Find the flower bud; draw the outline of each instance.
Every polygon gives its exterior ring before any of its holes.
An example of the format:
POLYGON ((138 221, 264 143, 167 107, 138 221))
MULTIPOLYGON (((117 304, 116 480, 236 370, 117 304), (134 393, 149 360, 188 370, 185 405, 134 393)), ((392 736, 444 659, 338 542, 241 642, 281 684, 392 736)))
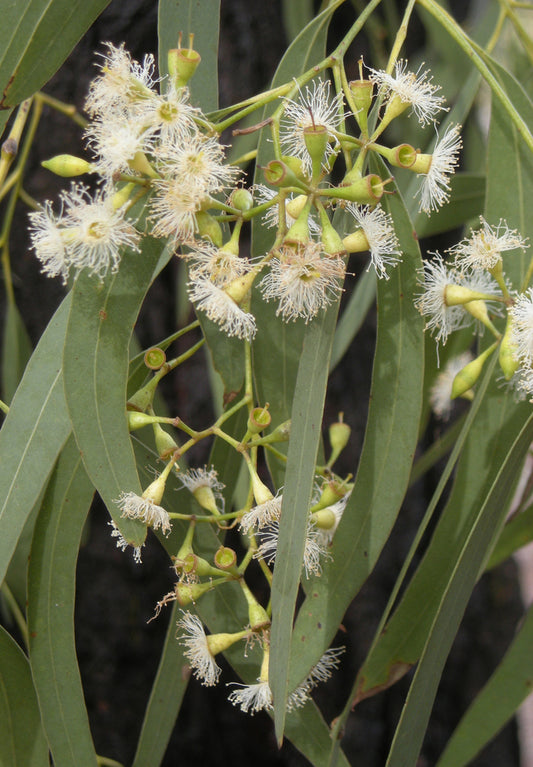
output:
POLYGON ((372 103, 373 93, 373 83, 368 80, 361 79, 349 82, 349 86, 353 104, 355 108, 354 115, 363 134, 368 134, 367 116, 372 103))
POLYGON ((268 488, 259 478, 255 470, 251 470, 251 478, 253 495, 257 506, 259 506, 272 500, 274 496, 268 488))
POLYGON ((512 316, 509 314, 507 319, 506 328, 500 344, 499 355, 499 363, 506 380, 510 380, 518 369, 520 364, 517 355, 516 347, 512 340, 512 316))
POLYGON ((370 245, 366 236, 362 229, 359 229, 348 235, 342 240, 344 249, 349 253, 354 253, 365 252, 370 249, 370 245))
POLYGON ((341 256, 345 254, 346 252, 342 239, 331 223, 322 205, 320 205, 319 210, 320 220, 322 229, 321 240, 325 253, 332 255, 341 256))
POLYGON ((179 449, 179 447, 171 435, 162 428, 159 423, 154 423, 153 426, 156 449, 160 459, 167 460, 179 449))
POLYGON ((223 236, 222 229, 218 221, 211 215, 204 211, 200 211, 195 215, 198 231, 199 238, 208 239, 216 246, 220 248, 223 242, 223 236))
POLYGON ((134 183, 128 183, 122 185, 113 195, 111 199, 112 206, 113 210, 118 210, 128 203, 130 199, 132 193, 136 186, 134 183))
POLYGON ((337 520, 334 512, 328 507, 327 507, 312 513, 311 518, 312 522, 316 525, 317 528, 325 530, 330 530, 335 527, 337 520))
POLYGON ((242 188, 238 188, 233 191, 229 199, 229 205, 242 212, 248 212, 253 206, 253 197, 249 190, 242 188))
POLYGON ((238 581, 248 604, 248 614, 250 626, 253 631, 257 631, 269 627, 271 622, 267 612, 257 601, 245 582, 243 578, 238 581))
POLYGON ((455 376, 452 387, 451 399, 454 399, 465 394, 476 383, 480 376, 485 362, 496 347, 498 343, 494 343, 475 359, 469 363, 455 376))
POLYGON ((312 179, 315 184, 322 174, 322 165, 329 138, 328 132, 325 126, 320 125, 308 126, 303 129, 303 134, 305 145, 312 162, 312 179))
POLYGON ((93 172, 93 168, 92 164, 82 158, 67 154, 60 154, 48 160, 41 162, 42 166, 57 175, 66 178, 79 176, 88 173, 93 172))
POLYGON ((470 302, 479 301, 490 298, 487 294, 472 290, 463 286, 462 286, 451 283, 446 286, 444 293, 445 303, 447 306, 464 305, 470 302))
POLYGON ((206 636, 206 640, 209 652, 213 657, 226 650, 238 641, 250 635, 248 630, 242 630, 244 631, 233 633, 225 633, 211 634, 206 636))
POLYGON ((226 582, 226 577, 201 583, 190 583, 180 582, 175 585, 175 592, 177 601, 182 607, 191 603, 195 603, 198 599, 221 583, 226 582))
POLYGON ((331 424, 329 428, 329 438, 332 449, 332 453, 328 462, 331 467, 348 443, 351 433, 351 429, 349 425, 343 422, 343 413, 340 413, 338 422, 331 424))
POLYGON ((301 194, 291 200, 287 200, 285 204, 285 208, 288 215, 293 219, 297 219, 306 205, 308 199, 307 195, 301 194))
POLYGON ((128 427, 130 432, 154 423, 154 416, 149 415, 142 412, 136 411, 127 411, 128 427))

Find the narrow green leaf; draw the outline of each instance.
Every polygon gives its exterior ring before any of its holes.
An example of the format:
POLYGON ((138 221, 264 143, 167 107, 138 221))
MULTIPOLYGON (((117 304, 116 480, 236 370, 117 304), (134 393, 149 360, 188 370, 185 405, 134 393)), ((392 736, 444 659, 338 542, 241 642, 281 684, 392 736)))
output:
MULTIPOLYGON (((163 243, 146 236, 142 242, 142 253, 124 252, 118 273, 108 275, 103 283, 83 273, 77 278, 74 288, 63 358, 65 394, 74 430, 87 472, 104 501, 115 523, 126 540, 133 546, 140 546, 145 539, 146 527, 136 520, 122 519, 115 501, 123 491, 141 492, 126 420, 126 386, 128 371, 128 353, 131 334, 140 308, 154 275, 161 265, 160 260, 163 243)), ((171 258, 168 250, 164 250, 165 259, 171 258)))
POLYGON ((108 0, 35 0, 24 0, 20 2, 4 3, 2 7, 2 23, 0 27, 0 91, 2 95, 0 107, 4 109, 14 106, 40 89, 58 69, 81 37, 108 4, 108 0))
POLYGON ((393 218, 403 257, 402 263, 390 271, 390 280, 378 280, 378 330, 368 418, 363 449, 359 462, 355 485, 333 542, 330 560, 324 563, 322 575, 313 581, 295 624, 291 654, 290 690, 300 683, 330 644, 349 604, 372 570, 393 526, 405 494, 417 440, 422 393, 424 346, 421 317, 413 306, 413 296, 416 290, 416 271, 420 264, 420 252, 400 194, 386 196, 385 206, 393 218))
MULTIPOLYGON (((404 594, 400 603, 358 674, 356 702, 394 683, 416 663, 422 651, 432 624, 457 562, 476 523, 478 512, 492 484, 493 478, 510 450, 518 432, 529 415, 526 405, 517 408, 511 396, 496 392, 493 384, 480 407, 471 426, 458 464, 455 482, 451 494, 423 559, 404 594)), ((499 526, 503 524, 507 507, 501 506, 499 526)), ((500 528, 493 527, 495 539, 500 528)))
POLYGON ((276 550, 276 561, 272 586, 272 608, 273 620, 271 632, 269 679, 275 706, 275 719, 277 740, 282 739, 287 700, 290 648, 293 621, 304 554, 315 469, 321 432, 322 416, 328 377, 330 356, 338 309, 337 303, 310 324, 306 332, 294 395, 292 414, 291 438, 289 444, 279 535, 276 550))
POLYGON ((29 664, 25 655, 9 634, 0 625, 0 764, 4 767, 49 767, 48 748, 41 724, 39 708, 33 685, 29 664))
POLYGON ((2 392, 4 401, 10 402, 14 395, 32 351, 31 342, 17 307, 13 302, 8 301, 4 329, 2 366, 2 392))
POLYGON ((296 38, 303 28, 311 22, 314 14, 313 4, 312 0, 283 0, 282 5, 282 13, 283 23, 288 41, 291 41, 296 38))
POLYGON ((409 692, 387 761, 387 767, 415 767, 443 667, 471 593, 477 579, 487 552, 494 538, 494 532, 501 524, 502 509, 505 509, 515 484, 516 467, 523 461, 533 438, 533 416, 530 415, 517 438, 511 446, 500 469, 493 480, 485 501, 477 511, 475 520, 454 563, 453 569, 427 636, 422 655, 409 692))
POLYGON ((61 362, 58 358, 58 350, 62 348, 70 303, 68 295, 48 325, 29 363, 0 433, 0 454, 2 458, 2 469, 0 476, 0 583, 4 579, 6 571, 26 521, 45 485, 57 458, 70 432, 70 426, 63 389, 61 362))
POLYGON ((502 661, 463 717, 438 762, 438 767, 462 767, 470 762, 509 720, 521 704, 531 694, 531 680, 533 672, 533 662, 531 652, 533 637, 533 609, 530 609, 502 661))
POLYGON ((77 662, 74 629, 74 613, 77 557, 80 539, 94 491, 85 471, 73 435, 63 449, 49 483, 35 528, 28 577, 28 625, 30 636, 30 661, 43 721, 55 767, 70 767, 75 764, 97 765, 77 662))
POLYGON ((533 540, 533 505, 526 509, 515 516, 505 525, 491 555, 487 565, 487 570, 495 567, 512 555, 515 551, 524 546, 533 540))
POLYGON ((182 35, 182 47, 189 48, 189 35, 194 35, 193 49, 201 55, 201 62, 190 83, 192 99, 206 113, 218 108, 218 57, 220 0, 160 0, 158 7, 159 69, 161 76, 168 74, 168 50, 179 47, 180 35, 182 35))
POLYGON ((176 620, 179 612, 177 603, 175 603, 170 619, 163 649, 161 655, 157 673, 146 710, 134 760, 133 767, 158 767, 162 761, 186 691, 188 676, 183 650, 176 638, 176 620))

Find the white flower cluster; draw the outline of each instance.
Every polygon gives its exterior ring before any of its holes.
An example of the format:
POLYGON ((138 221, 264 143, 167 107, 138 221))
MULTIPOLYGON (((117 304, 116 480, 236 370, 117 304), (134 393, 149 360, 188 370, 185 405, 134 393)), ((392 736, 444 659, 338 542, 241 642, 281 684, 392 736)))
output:
MULTIPOLYGON (((251 640, 251 632, 243 631, 232 634, 206 634, 200 617, 185 611, 177 623, 179 643, 186 647, 184 654, 190 665, 193 675, 205 686, 215 686, 220 679, 221 669, 215 659, 216 655, 242 639, 251 640)), ((248 685, 232 683, 238 687, 227 696, 231 703, 240 707, 243 712, 253 714, 261 710, 270 710, 272 706, 272 695, 268 680, 268 635, 261 640, 266 648, 260 675, 256 683, 248 685)), ((338 667, 344 648, 332 648, 326 651, 304 680, 288 697, 287 710, 292 711, 305 705, 310 698, 311 691, 319 684, 326 682, 338 667)))
POLYGON ((438 376, 430 393, 430 402, 437 417, 447 419, 450 413, 452 396, 472 397, 471 387, 480 375, 485 360, 498 346, 500 366, 507 382, 520 395, 533 395, 533 287, 518 295, 506 277, 502 254, 509 251, 524 250, 529 246, 527 240, 501 220, 494 227, 480 216, 480 226, 448 251, 450 258, 448 262, 438 253, 430 254, 419 277, 421 290, 415 301, 417 308, 426 318, 426 328, 430 329, 437 342, 446 343, 450 333, 475 323, 478 331, 488 328, 496 341, 475 359, 467 352, 451 359, 442 373, 438 376), (505 332, 500 331, 490 319, 500 317, 507 311, 507 322, 505 332))

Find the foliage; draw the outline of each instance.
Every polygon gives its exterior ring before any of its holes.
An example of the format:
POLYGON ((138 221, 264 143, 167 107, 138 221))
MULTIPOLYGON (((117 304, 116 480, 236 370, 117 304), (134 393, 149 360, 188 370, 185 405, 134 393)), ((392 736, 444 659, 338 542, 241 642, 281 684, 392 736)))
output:
MULTIPOLYGON (((31 2, 9 5, 9 21, 0 33, 4 141, 0 161, 0 200, 5 200, 0 241, 6 300, 0 434, 0 564, 3 606, 18 628, 0 633, 0 762, 15 764, 93 764, 115 764, 94 751, 74 643, 75 568, 85 520, 96 491, 110 512, 110 536, 141 565, 145 537, 156 533, 175 571, 175 588, 154 607, 157 613, 172 603, 172 618, 133 765, 160 765, 188 683, 187 664, 200 683, 213 687, 221 675, 215 656, 223 652, 238 679, 228 698, 246 714, 268 710, 278 740, 288 737, 314 766, 349 764, 342 750, 344 725, 353 707, 416 668, 388 755, 389 767, 416 765, 445 661, 479 575, 531 539, 529 492, 513 505, 514 519, 505 523, 533 436, 529 397, 533 392, 533 263, 527 252, 533 228, 527 205, 533 191, 533 106, 516 73, 493 53, 507 26, 512 27, 528 67, 533 63, 527 16, 505 0, 483 10, 474 39, 434 0, 411 0, 399 21, 385 0, 366 3, 333 50, 327 29, 345 0, 327 1, 315 16, 309 1, 284 3, 285 26, 291 41, 268 89, 230 107, 218 108, 219 1, 160 0, 158 69, 151 55, 137 63, 123 47, 107 46, 85 104, 89 120, 40 91, 107 3, 31 2), (365 660, 329 727, 311 695, 344 661, 336 635, 349 606, 373 571, 401 510, 409 485, 440 460, 444 467, 365 660), (351 433, 341 414, 335 424, 322 423, 329 375, 357 338, 376 297, 377 331, 364 444, 349 475, 335 469, 351 433), (11 281, 9 242, 17 203, 29 205, 32 248, 44 274, 63 280, 68 292, 33 352, 11 281), (97 178, 97 189, 75 180, 57 204, 32 200, 22 187, 27 161, 45 103, 84 129, 90 159, 61 155, 44 163, 57 176, 97 178), (157 386, 206 346, 219 384, 213 424, 197 427, 167 414, 157 386), (134 330, 149 288, 176 257, 197 317, 138 354, 134 330), (424 24, 432 73, 400 58, 414 16, 424 24), (457 397, 468 403, 465 419, 452 421, 448 434, 420 454, 428 418, 450 419, 457 397), (419 238, 464 227, 464 236, 447 254, 420 255, 419 238), (475 98, 483 82, 491 90, 492 106, 487 138, 475 134, 475 98), (206 439, 212 449, 208 465, 188 467, 190 450, 206 439), (355 284, 348 265, 350 253, 368 254, 368 268, 355 284), (384 61, 377 26, 389 23, 390 52, 384 61), (376 61, 352 61, 363 35, 376 61), (178 338, 191 339, 186 352, 166 357, 178 338), (268 598, 256 594, 252 562, 260 573, 268 598), (233 130, 230 164, 219 139, 233 130), (236 551, 228 545, 230 528, 240 533, 236 551), (420 546, 430 523, 434 532, 422 552, 420 546), (49 52, 44 69, 39 62, 43 43, 49 52), (28 573, 17 564, 29 553, 28 573)), ((506 656, 453 735, 438 765, 466 765, 513 713, 529 691, 529 615, 506 656)))

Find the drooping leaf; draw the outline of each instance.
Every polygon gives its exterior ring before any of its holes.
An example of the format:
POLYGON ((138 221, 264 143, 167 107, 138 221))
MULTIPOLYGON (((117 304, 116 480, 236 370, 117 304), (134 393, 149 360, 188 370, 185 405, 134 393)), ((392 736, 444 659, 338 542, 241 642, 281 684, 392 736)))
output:
POLYGON ((493 550, 487 565, 487 570, 495 567, 512 555, 515 551, 529 543, 533 540, 533 505, 529 507, 512 518, 504 527, 493 550))
POLYGON ((471 593, 495 534, 501 523, 502 509, 505 509, 515 484, 516 466, 522 463, 533 437, 533 415, 530 415, 505 457, 500 469, 490 480, 490 489, 482 506, 477 511, 474 522, 459 554, 454 560, 453 569, 426 637, 423 650, 392 745, 387 762, 387 767, 400 764, 406 767, 415 767, 443 667, 471 593))
POLYGON ((7 109, 16 105, 36 92, 46 83, 62 64, 83 34, 108 4, 109 0, 24 0, 5 4, 2 8, 2 23, 0 27, 0 109, 7 109))
POLYGON ((2 469, 0 476, 0 581, 4 579, 6 571, 26 521, 45 486, 56 460, 71 430, 63 389, 61 362, 58 352, 63 346, 71 296, 67 296, 50 322, 29 362, 6 419, 0 431, 0 453, 2 457, 2 469))
POLYGON ((531 647, 533 639, 533 609, 529 609, 526 616, 505 656, 495 671, 462 718, 438 762, 438 767, 461 767, 468 764, 508 721, 522 703, 531 694, 531 676, 533 672, 533 664, 531 656, 531 647))
POLYGON ((28 625, 30 637, 30 661, 44 726, 55 767, 68 767, 74 764, 97 765, 77 662, 74 629, 74 613, 77 555, 83 527, 95 491, 87 476, 75 440, 71 435, 62 452, 49 483, 35 528, 28 577, 28 625))
POLYGON ((174 604, 158 668, 147 707, 132 767, 158 767, 162 762, 186 689, 189 676, 183 651, 176 638, 176 620, 179 614, 178 603, 174 604))
POLYGON ((321 577, 313 579, 295 625, 291 653, 290 690, 302 681, 310 667, 314 665, 331 642, 349 604, 372 570, 393 526, 405 493, 417 440, 423 381, 423 343, 422 320, 414 308, 413 297, 416 287, 415 273, 420 263, 420 253, 401 196, 387 195, 385 206, 393 218, 402 254, 402 263, 390 270, 390 280, 378 280, 378 329, 368 418, 363 449, 357 470, 355 485, 333 542, 331 560, 325 561, 321 577))
POLYGON ((145 236, 142 245, 142 253, 124 252, 118 273, 108 275, 102 282, 83 273, 77 278, 74 288, 63 358, 65 394, 74 430, 87 472, 106 505, 115 523, 126 540, 134 546, 140 546, 145 539, 146 527, 136 520, 122 519, 115 502, 123 491, 141 492, 126 420, 126 389, 128 370, 128 354, 130 338, 141 305, 154 276, 171 255, 160 241, 145 236))
POLYGON ((27 658, 11 636, 0 625, 0 763, 8 767, 48 767, 49 761, 47 744, 41 724, 39 708, 32 680, 30 668, 27 658))
POLYGON ((295 389, 291 419, 291 430, 283 495, 281 521, 276 551, 276 561, 272 586, 272 603, 273 621, 271 633, 271 650, 269 676, 275 707, 276 732, 279 740, 283 733, 288 687, 290 650, 293 621, 301 573, 308 527, 315 468, 321 436, 321 425, 329 368, 329 364, 338 308, 338 303, 329 308, 325 314, 316 318, 308 327, 304 341, 295 389))

